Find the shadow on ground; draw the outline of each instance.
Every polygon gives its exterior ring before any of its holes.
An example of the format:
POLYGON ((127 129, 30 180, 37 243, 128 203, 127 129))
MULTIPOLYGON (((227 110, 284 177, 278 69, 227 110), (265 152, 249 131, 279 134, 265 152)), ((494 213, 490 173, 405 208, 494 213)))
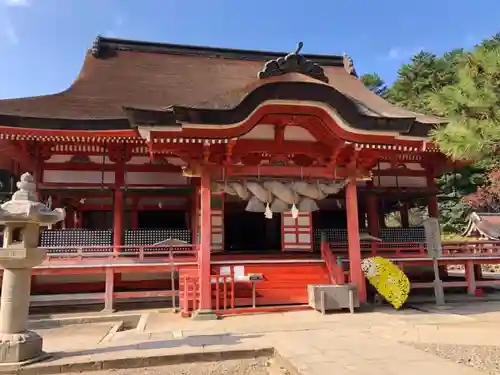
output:
POLYGON ((202 348, 219 345, 230 346, 241 344, 245 340, 258 338, 263 335, 234 335, 229 333, 227 334, 205 335, 191 336, 179 339, 149 341, 140 343, 91 349, 75 351, 65 351, 52 353, 51 361, 65 357, 72 357, 85 356, 132 350, 170 349, 185 346, 202 348))

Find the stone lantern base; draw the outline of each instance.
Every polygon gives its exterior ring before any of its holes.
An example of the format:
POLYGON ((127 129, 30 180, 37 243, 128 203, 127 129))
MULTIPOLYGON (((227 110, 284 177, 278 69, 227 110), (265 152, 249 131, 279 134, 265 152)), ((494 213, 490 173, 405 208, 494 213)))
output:
POLYGON ((4 367, 28 364, 45 358, 42 348, 43 340, 37 333, 27 330, 28 314, 29 316, 31 269, 45 260, 45 250, 38 247, 40 225, 49 225, 64 220, 66 212, 62 209, 52 210, 37 200, 36 185, 33 177, 28 173, 24 173, 17 185, 19 190, 14 193, 11 200, 0 205, 0 224, 4 224, 3 233, 3 246, 0 250, 0 265, 3 269, 2 284, 0 300, 0 366, 4 367))
POLYGON ((30 363, 44 358, 45 354, 42 349, 43 345, 43 339, 36 332, 30 331, 23 331, 25 332, 12 334, 0 334, 0 366, 30 363))

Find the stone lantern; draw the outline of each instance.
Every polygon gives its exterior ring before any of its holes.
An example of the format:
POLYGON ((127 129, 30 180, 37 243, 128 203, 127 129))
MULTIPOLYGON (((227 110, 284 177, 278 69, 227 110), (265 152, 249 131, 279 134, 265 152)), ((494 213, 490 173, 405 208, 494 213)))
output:
POLYGON ((40 226, 54 224, 66 218, 64 209, 51 210, 37 199, 36 188, 33 177, 28 173, 24 173, 17 184, 18 190, 13 195, 11 200, 2 204, 0 208, 0 224, 4 224, 3 246, 0 250, 0 265, 3 269, 3 276, 1 292, 0 321, 0 364, 21 364, 34 361, 43 356, 42 339, 37 333, 27 330, 27 324, 30 300, 31 274, 31 269, 45 260, 46 251, 38 247, 40 226))

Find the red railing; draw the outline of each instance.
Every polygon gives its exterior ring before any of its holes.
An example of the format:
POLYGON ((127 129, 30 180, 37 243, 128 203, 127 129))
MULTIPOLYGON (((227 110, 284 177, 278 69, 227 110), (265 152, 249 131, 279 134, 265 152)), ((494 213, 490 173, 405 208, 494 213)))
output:
POLYGON ((450 256, 475 256, 479 257, 486 256, 500 256, 500 241, 495 241, 490 240, 486 241, 445 241, 442 243, 443 249, 443 255, 450 256))
MULTIPOLYGON (((407 258, 416 257, 414 258, 426 257, 426 247, 425 243, 417 242, 361 242, 361 252, 363 257, 375 256, 379 256, 395 258, 407 258)), ((500 256, 500 241, 442 241, 443 256, 473 256, 477 257, 488 256, 500 256)), ((340 256, 345 258, 348 257, 348 244, 345 242, 328 243, 334 258, 340 256)), ((322 250, 322 255, 324 257, 323 253, 326 252, 322 250)))
POLYGON ((190 313, 198 308, 199 300, 199 293, 198 278, 193 276, 186 275, 181 278, 182 297, 180 303, 181 311, 182 315, 186 317, 192 314, 190 313))
POLYGON ((345 274, 343 268, 337 263, 336 256, 332 252, 329 243, 322 239, 320 247, 321 251, 321 256, 324 261, 327 268, 330 280, 331 283, 340 285, 345 284, 346 280, 345 274))
POLYGON ((46 262, 52 262, 77 261, 100 260, 155 260, 163 262, 180 262, 184 261, 189 262, 196 262, 197 258, 197 245, 183 244, 179 245, 154 245, 132 246, 128 245, 122 246, 75 246, 45 247, 47 253, 46 262))
POLYGON ((235 281, 233 275, 212 275, 211 277, 212 285, 216 287, 212 289, 212 296, 215 300, 215 311, 219 313, 227 312, 229 310, 234 310, 235 306, 235 281))
MULTIPOLYGON (((212 306, 217 313, 228 313, 234 311, 235 307, 235 281, 233 275, 211 275, 212 293, 212 306)), ((181 278, 181 311, 183 316, 190 316, 192 312, 199 307, 199 286, 198 277, 186 275, 181 278)))
MULTIPOLYGON (((373 256, 397 257, 418 256, 425 256, 425 246, 423 243, 411 242, 363 242, 360 244, 362 256, 366 257, 373 256)), ((345 242, 335 242, 329 244, 332 253, 336 256, 340 256, 345 258, 348 254, 348 244, 345 242)))

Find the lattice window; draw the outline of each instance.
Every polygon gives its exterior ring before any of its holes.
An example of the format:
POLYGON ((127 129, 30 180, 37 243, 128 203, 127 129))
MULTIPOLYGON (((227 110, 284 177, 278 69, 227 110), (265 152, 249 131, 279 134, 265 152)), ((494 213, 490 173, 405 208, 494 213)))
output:
MULTIPOLYGON (((81 247, 106 246, 101 251, 111 251, 113 243, 113 230, 68 229, 65 230, 50 230, 42 231, 40 237, 40 246, 45 247, 64 247, 64 249, 58 250, 51 250, 50 253, 59 252, 76 252, 77 250, 70 247, 81 247)), ((124 240, 124 245, 128 245, 132 246, 139 245, 150 245, 164 241, 171 238, 191 243, 191 231, 187 229, 131 229, 125 231, 124 240)), ((126 250, 132 251, 132 249, 123 249, 126 250)))
MULTIPOLYGON (((380 230, 380 234, 379 236, 383 242, 393 242, 397 243, 406 242, 425 242, 425 235, 423 227, 415 227, 411 228, 385 228, 380 230)), ((314 245, 316 250, 319 250, 319 246, 321 241, 321 234, 324 234, 329 242, 347 242, 347 229, 331 228, 326 229, 316 229, 313 231, 314 239, 314 245)), ((361 233, 366 232, 362 230, 361 233)))
MULTIPOLYGON (((100 230, 78 229, 67 229, 65 230, 46 230, 41 232, 40 239, 40 246, 45 247, 68 247, 64 249, 50 251, 53 252, 75 252, 77 249, 71 249, 72 246, 76 247, 93 246, 111 246, 113 242, 113 230, 100 230)), ((109 251, 109 248, 105 248, 101 251, 109 251)))
POLYGON ((312 218, 310 213, 300 213, 296 220, 293 218, 290 212, 286 212, 282 214, 282 251, 313 251, 314 247, 313 245, 312 224, 312 218))
MULTIPOLYGON (((224 198, 223 194, 213 194, 211 198, 211 237, 212 241, 211 248, 213 252, 219 252, 224 250, 224 198)), ((198 220, 198 233, 201 233, 201 211, 200 209, 198 220)))

